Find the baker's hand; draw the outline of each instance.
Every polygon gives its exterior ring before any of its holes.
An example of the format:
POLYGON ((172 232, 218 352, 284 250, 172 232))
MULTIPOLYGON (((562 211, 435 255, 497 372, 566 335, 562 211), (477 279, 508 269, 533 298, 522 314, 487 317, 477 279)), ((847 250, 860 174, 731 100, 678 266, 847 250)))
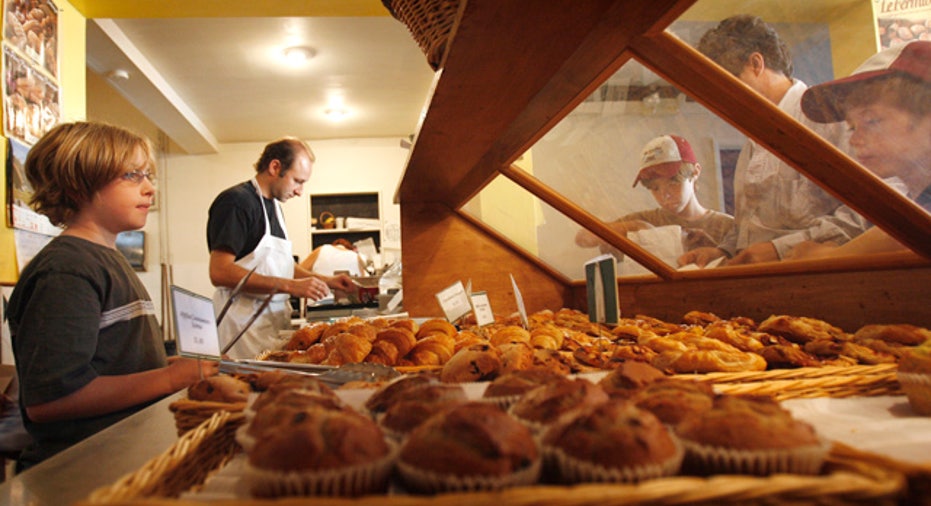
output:
POLYGON ((602 242, 600 238, 599 238, 591 232, 585 229, 583 229, 578 231, 575 237, 575 242, 578 246, 588 248, 594 247, 600 245, 602 242))
POLYGON ((720 248, 714 247, 700 247, 685 253, 678 258, 678 265, 681 266, 690 264, 694 264, 703 267, 711 261, 716 259, 722 256, 726 256, 726 252, 720 248))
POLYGON ((326 280, 326 284, 332 289, 349 293, 357 291, 358 287, 347 274, 337 274, 326 280))
POLYGON ((725 263, 728 265, 738 265, 780 260, 774 244, 770 241, 757 243, 751 244, 725 263))
POLYGON ((291 295, 297 297, 301 297, 309 299, 313 301, 317 301, 324 298, 330 294, 330 290, 325 281, 315 276, 293 279, 292 286, 291 295))

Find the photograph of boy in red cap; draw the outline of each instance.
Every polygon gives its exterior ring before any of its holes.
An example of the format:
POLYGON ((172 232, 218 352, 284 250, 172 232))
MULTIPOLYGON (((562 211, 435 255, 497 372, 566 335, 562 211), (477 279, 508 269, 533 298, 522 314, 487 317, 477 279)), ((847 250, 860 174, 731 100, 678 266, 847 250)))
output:
MULTIPOLYGON (((851 132, 850 145, 857 161, 926 210, 931 212, 931 41, 916 41, 884 50, 869 58, 848 77, 821 84, 806 91, 801 102, 804 113, 814 121, 823 122, 846 121, 851 132)), ((804 258, 875 253, 902 250, 906 248, 874 226, 842 246, 806 243, 798 244, 792 254, 792 258, 804 258)))
MULTIPOLYGON (((649 228, 673 225, 679 225, 684 233, 683 247, 685 251, 702 246, 713 246, 723 239, 733 225, 733 216, 706 208, 698 200, 695 190, 695 183, 702 170, 688 141, 680 136, 670 134, 654 138, 645 145, 641 153, 638 174, 632 186, 641 184, 649 190, 660 207, 628 214, 607 224, 618 233, 625 234, 649 228)), ((583 247, 600 247, 604 250, 611 250, 602 240, 587 230, 580 230, 575 237, 576 244, 583 247)))

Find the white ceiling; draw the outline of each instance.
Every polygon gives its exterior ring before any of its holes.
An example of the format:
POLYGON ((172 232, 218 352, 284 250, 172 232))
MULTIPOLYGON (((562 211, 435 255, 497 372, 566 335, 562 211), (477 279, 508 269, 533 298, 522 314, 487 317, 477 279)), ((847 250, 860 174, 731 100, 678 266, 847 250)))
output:
POLYGON ((87 30, 87 69, 106 77, 116 70, 126 70, 129 79, 108 77, 108 82, 188 153, 215 153, 218 143, 265 142, 286 134, 308 139, 391 137, 406 138, 415 132, 434 74, 406 27, 391 16, 373 17, 318 17, 89 19, 87 30), (297 69, 284 65, 281 50, 288 45, 308 45, 316 51, 316 56, 297 69), (341 97, 349 116, 336 123, 324 115, 332 97, 341 97))

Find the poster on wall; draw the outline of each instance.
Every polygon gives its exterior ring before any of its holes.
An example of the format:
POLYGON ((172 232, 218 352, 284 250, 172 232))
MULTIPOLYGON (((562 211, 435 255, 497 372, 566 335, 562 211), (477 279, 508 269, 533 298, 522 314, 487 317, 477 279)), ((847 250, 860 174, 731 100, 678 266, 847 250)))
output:
POLYGON ((58 7, 50 0, 5 0, 4 5, 3 26, 4 40, 33 63, 41 68, 54 79, 58 79, 58 7))
POLYGON ((877 31, 879 38, 880 50, 905 44, 914 40, 931 40, 931 2, 904 2, 897 0, 874 0, 874 13, 877 23, 877 31))
POLYGON ((8 186, 6 190, 7 200, 6 206, 7 226, 14 228, 48 236, 53 236, 59 234, 61 229, 51 224, 47 217, 33 211, 29 204, 33 190, 25 175, 24 166, 26 157, 29 151, 29 146, 15 139, 10 139, 7 151, 6 170, 7 170, 6 179, 8 186))
POLYGON ((11 46, 4 42, 3 47, 3 61, 4 77, 2 85, 3 99, 4 135, 10 138, 18 139, 31 145, 55 125, 60 120, 60 98, 59 87, 55 81, 41 72, 30 62, 15 51, 11 46))

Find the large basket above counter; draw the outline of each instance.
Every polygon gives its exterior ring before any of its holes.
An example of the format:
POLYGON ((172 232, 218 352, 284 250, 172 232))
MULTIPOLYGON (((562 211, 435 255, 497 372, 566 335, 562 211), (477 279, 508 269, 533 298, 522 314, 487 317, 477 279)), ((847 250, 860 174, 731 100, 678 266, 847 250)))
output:
POLYGON ((409 31, 425 55, 430 66, 435 70, 441 68, 453 25, 459 8, 460 0, 382 0, 383 5, 387 8, 391 15, 406 25, 409 31))

